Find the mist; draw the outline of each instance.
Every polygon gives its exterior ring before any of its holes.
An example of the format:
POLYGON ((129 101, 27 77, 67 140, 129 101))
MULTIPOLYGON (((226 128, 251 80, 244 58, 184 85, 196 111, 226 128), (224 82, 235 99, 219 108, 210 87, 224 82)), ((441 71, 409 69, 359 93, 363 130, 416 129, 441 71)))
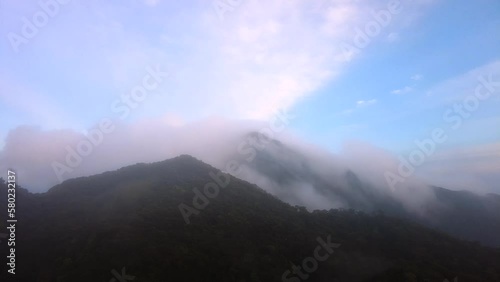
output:
MULTIPOLYGON (((269 130, 269 123, 243 120, 237 121, 214 117, 182 125, 174 125, 164 120, 150 120, 128 124, 117 123, 113 133, 105 135, 101 143, 93 147, 89 156, 83 156, 80 165, 62 173, 62 180, 101 173, 137 163, 157 162, 184 154, 189 154, 217 168, 257 185, 290 204, 304 206, 310 209, 350 208, 349 203, 338 194, 351 196, 351 201, 369 206, 371 199, 351 189, 346 176, 346 172, 352 172, 358 177, 362 187, 373 195, 395 199, 409 211, 419 214, 423 205, 436 199, 429 186, 435 176, 427 166, 408 178, 394 189, 389 186, 383 174, 388 171, 397 171, 398 159, 389 152, 370 144, 358 141, 347 142, 339 152, 334 153, 308 142, 286 130, 278 131, 269 130), (271 164, 274 168, 270 170, 262 167, 263 163, 258 161, 264 155, 266 159, 265 164, 271 164), (325 185, 335 187, 336 191, 325 189, 325 185)), ((9 132, 4 147, 0 154, 0 169, 5 170, 9 168, 17 171, 19 183, 33 193, 44 192, 60 182, 54 167, 55 161, 64 165, 69 149, 87 138, 85 134, 69 130, 43 130, 39 127, 21 126, 9 132)), ((494 172, 484 177, 485 181, 498 178, 494 172)), ((457 183, 451 178, 449 182, 440 180, 440 185, 457 183)), ((461 178, 467 178, 465 171, 461 178)), ((478 178, 470 174, 470 179, 478 178)))

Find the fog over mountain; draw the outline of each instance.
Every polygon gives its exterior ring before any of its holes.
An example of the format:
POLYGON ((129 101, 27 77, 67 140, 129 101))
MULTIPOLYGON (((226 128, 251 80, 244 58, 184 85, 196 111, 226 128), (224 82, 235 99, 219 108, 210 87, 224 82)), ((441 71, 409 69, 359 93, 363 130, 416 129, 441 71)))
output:
POLYGON ((500 240, 497 235, 500 231, 500 196, 491 194, 483 196, 469 192, 457 192, 428 185, 424 177, 411 176, 391 188, 385 177, 388 171, 397 172, 400 165, 397 159, 387 152, 372 146, 358 142, 349 143, 341 153, 334 154, 292 136, 275 123, 232 122, 222 119, 212 119, 183 126, 174 127, 158 121, 153 127, 150 122, 147 127, 140 124, 127 127, 119 124, 112 135, 103 136, 103 142, 94 147, 88 156, 80 156, 77 149, 84 136, 70 131, 44 132, 36 128, 24 127, 11 132, 1 158, 3 168, 8 168, 6 162, 17 169, 19 183, 26 186, 33 192, 43 192, 59 181, 57 174, 65 179, 96 174, 136 163, 160 161, 183 154, 190 154, 234 176, 255 184, 281 200, 293 205, 305 206, 308 210, 353 209, 370 213, 381 212, 389 215, 412 220, 463 239, 478 241, 486 245, 500 246, 500 240), (470 228, 473 223, 477 228, 470 228), (68 141, 69 147, 63 143, 68 141))
MULTIPOLYGON (((33 192, 42 192, 59 182, 56 171, 52 167, 54 161, 66 166, 72 171, 61 173, 62 179, 66 179, 94 174, 140 162, 154 162, 184 154, 192 155, 223 170, 229 161, 234 160, 242 165, 242 175, 250 179, 252 172, 250 168, 255 158, 255 152, 268 152, 278 161, 297 165, 297 162, 306 162, 320 173, 333 176, 342 174, 348 169, 354 170, 381 189, 386 189, 387 184, 383 173, 390 168, 397 172, 398 160, 388 152, 361 142, 348 142, 341 152, 334 154, 298 138, 287 131, 272 132, 266 122, 232 121, 218 118, 214 118, 179 126, 172 126, 160 120, 151 120, 130 125, 118 124, 112 134, 104 135, 103 142, 96 146, 92 146, 92 152, 87 156, 81 156, 82 161, 73 168, 66 160, 67 155, 79 155, 76 148, 80 141, 90 138, 84 134, 69 130, 45 131, 36 127, 23 126, 11 131, 6 139, 5 145, 0 155, 0 168, 15 167, 22 176, 18 181, 33 192), (286 143, 289 151, 273 142, 267 142, 265 135, 249 136, 249 134, 264 129, 271 133, 271 138, 286 143), (68 154, 69 150, 76 153, 68 154)), ((418 183, 416 179, 410 178, 406 183, 418 183)), ((263 181, 255 178, 255 182, 263 181)))
MULTIPOLYGON (((220 118, 212 118, 183 125, 174 126, 163 120, 150 120, 129 125, 116 123, 113 133, 102 135, 102 142, 92 147, 89 156, 80 156, 76 148, 84 140, 95 137, 68 130, 46 131, 39 128, 23 126, 11 131, 0 154, 0 169, 16 168, 20 176, 18 181, 33 192, 43 192, 59 182, 58 173, 62 180, 99 173, 135 163, 159 161, 182 154, 190 154, 218 168, 255 184, 293 204, 302 205, 312 209, 347 208, 355 202, 361 206, 363 201, 367 206, 372 199, 358 191, 344 191, 357 199, 348 204, 340 197, 320 193, 322 186, 335 185, 339 190, 350 190, 348 181, 359 181, 346 178, 347 173, 352 172, 363 182, 368 184, 365 192, 395 199, 403 204, 408 210, 417 210, 426 202, 435 198, 427 186, 434 184, 432 173, 426 173, 426 164, 415 168, 415 174, 398 183, 393 190, 389 185, 385 175, 388 170, 397 174, 400 161, 395 155, 369 144, 355 141, 347 142, 339 153, 332 153, 293 135, 285 129, 291 119, 285 119, 268 122, 232 121, 220 118), (234 163, 239 169, 234 169, 234 163)), ((453 178, 443 187, 454 190, 465 189, 481 193, 496 191, 500 176, 492 169, 500 163, 497 161, 483 164, 490 179, 477 186, 455 187, 453 178)), ((462 173, 460 177, 472 183, 477 174, 477 170, 468 174, 462 173)), ((491 146, 490 151, 498 149, 491 146)), ((445 164, 447 159, 441 159, 445 164)))

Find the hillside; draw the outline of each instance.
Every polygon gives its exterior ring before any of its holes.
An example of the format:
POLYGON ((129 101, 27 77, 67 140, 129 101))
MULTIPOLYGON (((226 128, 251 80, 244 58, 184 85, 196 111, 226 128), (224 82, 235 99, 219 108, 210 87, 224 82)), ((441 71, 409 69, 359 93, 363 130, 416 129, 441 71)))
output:
MULTIPOLYGON (((469 191, 455 191, 423 184, 417 187, 406 187, 406 194, 402 194, 398 197, 394 197, 394 192, 385 184, 371 182, 363 173, 338 165, 335 161, 333 156, 326 156, 327 161, 318 165, 318 158, 305 151, 276 140, 272 140, 259 150, 255 150, 254 159, 250 162, 242 162, 246 171, 242 178, 258 185, 267 191, 271 191, 280 199, 291 204, 305 206, 310 210, 335 208, 339 207, 358 210, 370 213, 381 211, 388 215, 419 222, 424 225, 443 231, 449 234, 466 240, 477 241, 484 245, 500 248, 500 195, 493 194, 479 195, 469 191), (409 208, 407 202, 411 202, 415 199, 421 199, 419 204, 409 208)), ((252 132, 245 137, 258 145, 258 134, 252 132)), ((383 176, 383 171, 378 173, 383 176)), ((232 157, 237 159, 238 155, 232 157)))
MULTIPOLYGON (((218 170, 187 155, 152 164, 138 164, 98 175, 68 180, 42 194, 32 194, 22 189, 18 190, 17 268, 16 281, 120 281, 115 273, 126 273, 130 280, 142 282, 187 281, 301 281, 307 277, 307 281, 441 281, 459 276, 459 281, 500 281, 500 250, 460 240, 411 222, 387 216, 381 213, 368 214, 351 210, 337 210, 308 212, 305 208, 292 206, 283 202, 254 185, 222 173, 218 170), (215 183, 213 175, 219 180, 220 193, 204 201, 198 199, 195 206, 200 207, 190 216, 188 225, 178 206, 183 203, 193 209, 194 187, 202 191, 207 183, 215 183), (321 261, 309 274, 310 265, 302 266, 305 259, 313 256, 319 246, 321 261), (293 271, 293 265, 301 265, 302 272, 283 274, 288 270, 293 271)), ((6 201, 2 198, 1 211, 5 219, 6 201)), ((0 253, 7 253, 6 245, 2 242, 0 253)))

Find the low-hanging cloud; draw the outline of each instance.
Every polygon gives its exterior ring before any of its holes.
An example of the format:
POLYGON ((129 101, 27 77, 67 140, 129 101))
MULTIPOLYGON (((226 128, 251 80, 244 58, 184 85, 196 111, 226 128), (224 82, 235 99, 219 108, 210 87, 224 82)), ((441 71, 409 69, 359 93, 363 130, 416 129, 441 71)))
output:
MULTIPOLYGON (((353 194, 358 202, 369 202, 366 195, 357 194, 351 191, 345 177, 348 171, 354 172, 363 184, 363 189, 368 189, 370 194, 393 198, 404 205, 409 210, 418 210, 427 201, 433 200, 433 194, 426 184, 432 184, 435 179, 433 174, 425 171, 407 179, 396 191, 391 190, 384 179, 384 172, 395 168, 398 164, 397 158, 386 151, 363 142, 348 142, 340 152, 335 154, 302 140, 289 132, 283 132, 274 136, 278 141, 262 149, 274 162, 295 175, 281 181, 272 174, 267 175, 259 170, 257 161, 240 161, 241 172, 236 176, 260 186, 269 192, 290 203, 305 206, 311 209, 349 208, 349 203, 342 198, 334 197, 337 193, 353 194), (336 187, 337 191, 325 189, 324 186, 336 187)), ((71 172, 64 175, 64 179, 101 173, 137 163, 160 161, 183 154, 189 154, 224 171, 228 161, 245 159, 238 150, 239 143, 251 132, 255 132, 269 125, 263 122, 247 121, 233 121, 222 118, 210 118, 176 127, 164 119, 149 120, 130 124, 117 123, 115 132, 105 137, 104 141, 71 172)), ((66 146, 73 145, 86 138, 84 134, 69 130, 43 130, 37 127, 23 126, 11 131, 5 141, 5 145, 0 154, 0 169, 12 168, 18 171, 18 182, 33 192, 43 192, 59 182, 52 166, 53 161, 63 161, 67 153, 66 146)), ((485 170, 479 176, 485 179, 495 179, 495 170, 485 170)), ((461 177, 474 179, 478 177, 475 171, 461 170, 461 177)), ((437 183, 452 189, 453 181, 446 182, 441 179, 437 183)), ((445 153, 435 157, 454 161, 458 156, 448 158, 449 154, 445 153)), ((486 151, 477 149, 474 156, 486 151)), ((497 145, 486 148, 495 150, 497 145)), ((491 164, 491 158, 484 165, 491 164)), ((488 187, 490 192, 494 191, 492 187, 488 187)), ((472 185, 471 190, 478 188, 472 185)))

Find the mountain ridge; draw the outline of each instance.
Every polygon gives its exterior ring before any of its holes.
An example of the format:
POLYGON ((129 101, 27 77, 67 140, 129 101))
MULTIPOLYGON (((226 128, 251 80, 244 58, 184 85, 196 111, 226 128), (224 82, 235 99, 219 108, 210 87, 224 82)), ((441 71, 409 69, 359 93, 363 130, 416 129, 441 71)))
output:
POLYGON ((19 200, 20 207, 18 236, 19 248, 18 281, 110 281, 110 270, 126 267, 127 272, 143 281, 296 281, 299 276, 293 272, 293 265, 304 266, 300 264, 317 246, 319 238, 341 245, 330 257, 319 265, 317 271, 307 272, 310 281, 416 281, 441 281, 458 276, 461 281, 498 281, 500 270, 495 262, 500 261, 500 251, 457 239, 414 223, 378 214, 370 215, 352 210, 308 211, 303 208, 285 203, 255 185, 231 176, 231 181, 189 224, 185 223, 178 208, 179 203, 190 203, 194 195, 192 189, 211 181, 209 172, 221 173, 217 169, 192 157, 180 157, 157 163, 133 165, 115 171, 65 182, 51 193, 22 195, 19 200))
MULTIPOLYGON (((500 232, 500 195, 495 194, 479 195, 470 191, 455 191, 444 188, 423 184, 416 186, 409 184, 405 187, 401 187, 398 191, 393 191, 385 185, 368 180, 366 176, 352 168, 336 166, 335 162, 330 160, 332 156, 327 157, 329 162, 323 162, 319 165, 315 164, 316 159, 302 149, 280 142, 267 142, 261 141, 264 145, 255 147, 255 154, 252 161, 245 163, 245 168, 249 177, 243 175, 243 179, 257 184, 266 190, 271 191, 280 199, 292 204, 306 206, 309 210, 337 208, 351 208, 369 213, 378 211, 382 211, 390 215, 413 220, 430 227, 436 228, 467 240, 475 240, 490 246, 500 247, 500 236, 494 236, 500 232), (482 228, 474 231, 468 226, 482 222, 482 228), (302 196, 301 190, 309 191, 307 197, 302 196), (334 166, 334 170, 327 169, 334 166)), ((250 134, 248 138, 257 138, 258 134, 250 134)), ((383 176, 383 171, 376 173, 383 176)))

